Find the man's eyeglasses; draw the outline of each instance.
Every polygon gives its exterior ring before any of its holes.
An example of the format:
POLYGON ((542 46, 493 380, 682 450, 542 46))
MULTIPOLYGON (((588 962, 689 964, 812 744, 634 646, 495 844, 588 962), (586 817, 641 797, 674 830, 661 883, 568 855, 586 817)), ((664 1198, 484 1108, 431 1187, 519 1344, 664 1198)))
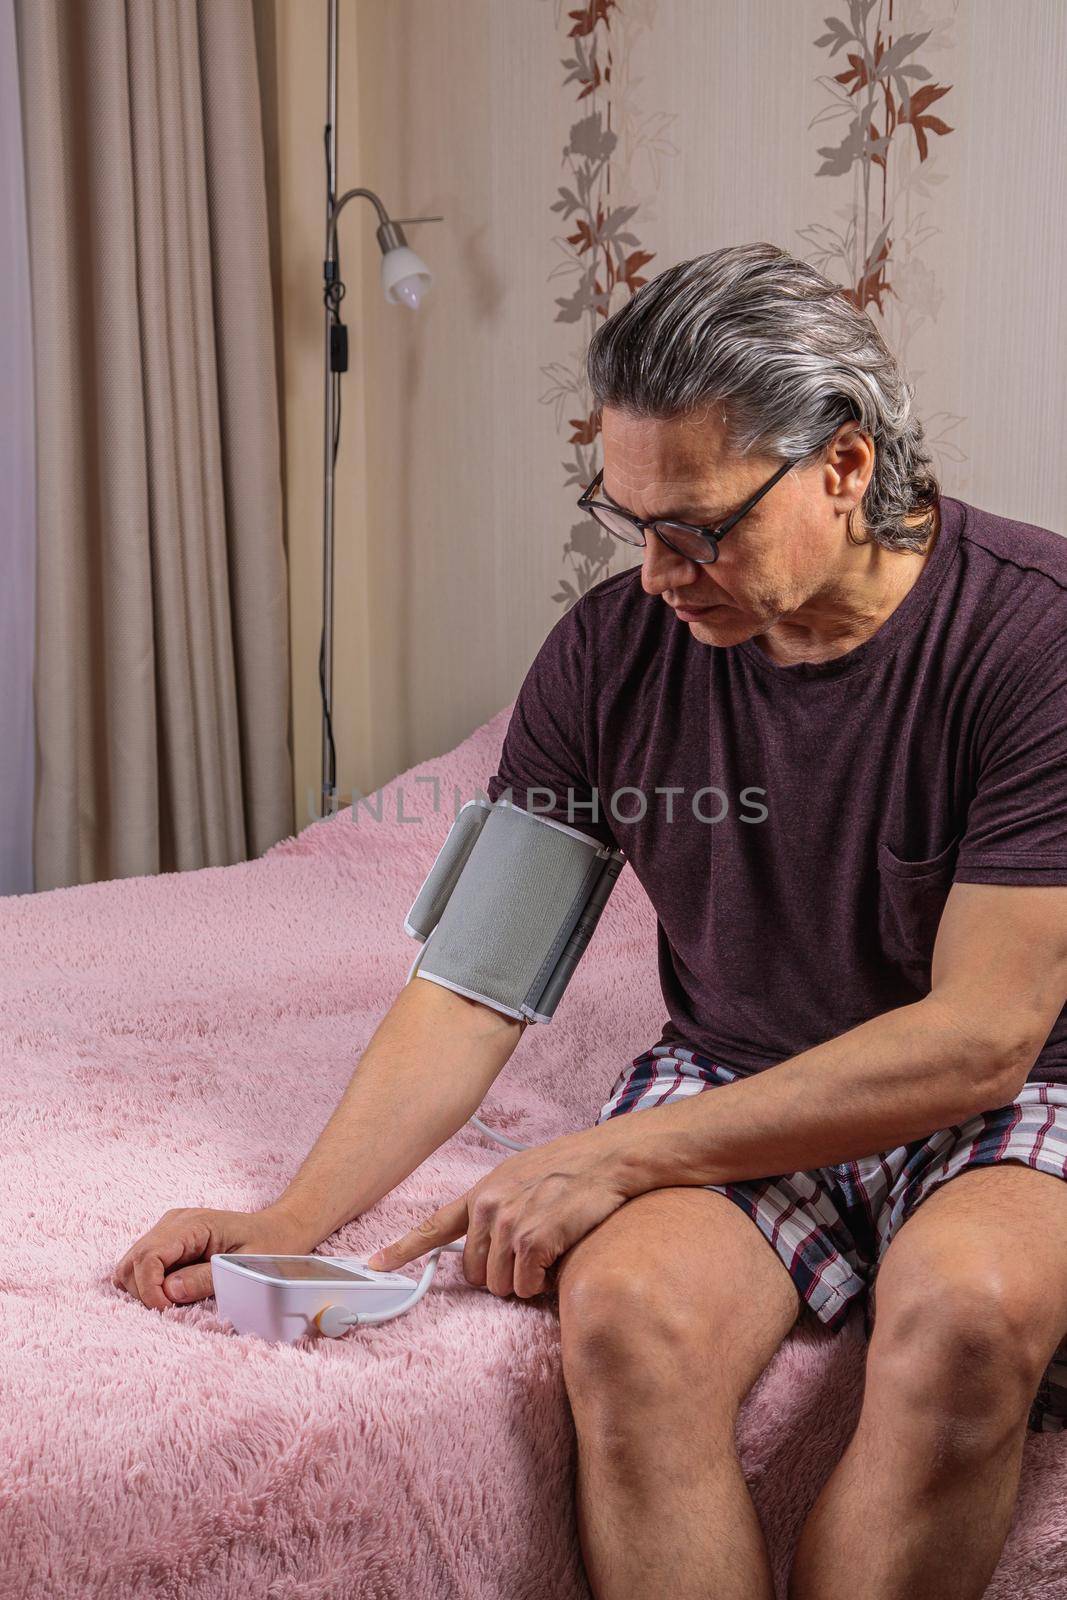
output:
POLYGON ((710 564, 717 560, 719 542, 755 505, 791 467, 803 458, 795 458, 784 462, 775 474, 733 514, 719 526, 702 526, 669 519, 642 519, 608 501, 594 499, 593 495, 602 482, 602 468, 577 501, 578 507, 589 512, 607 531, 628 544, 644 548, 646 541, 645 530, 650 528, 675 552, 699 564, 710 564))

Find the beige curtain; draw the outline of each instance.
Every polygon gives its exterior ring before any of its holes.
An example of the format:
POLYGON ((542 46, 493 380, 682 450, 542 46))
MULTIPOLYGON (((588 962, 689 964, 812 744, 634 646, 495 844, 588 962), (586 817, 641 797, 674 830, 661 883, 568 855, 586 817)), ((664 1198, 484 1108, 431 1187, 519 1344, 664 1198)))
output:
POLYGON ((283 533, 278 410, 259 90, 251 0, 16 0, 30 223, 38 489, 35 888, 234 862, 257 854, 293 830, 289 713, 287 572, 283 533))

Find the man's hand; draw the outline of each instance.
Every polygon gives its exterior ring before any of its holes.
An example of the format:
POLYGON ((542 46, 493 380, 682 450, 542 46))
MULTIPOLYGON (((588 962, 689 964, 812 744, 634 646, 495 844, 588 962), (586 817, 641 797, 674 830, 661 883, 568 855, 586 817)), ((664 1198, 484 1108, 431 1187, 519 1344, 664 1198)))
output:
POLYGON ((371 1268, 391 1270, 467 1234, 462 1258, 465 1279, 504 1298, 512 1292, 524 1299, 547 1291, 547 1276, 557 1259, 629 1198, 609 1159, 611 1147, 599 1126, 561 1137, 505 1159, 462 1196, 446 1204, 402 1238, 382 1248, 367 1260, 371 1268))
POLYGON ((148 1307, 163 1310, 173 1303, 184 1304, 211 1296, 214 1291, 209 1257, 215 1253, 306 1254, 312 1247, 296 1219, 274 1205, 256 1213, 195 1208, 169 1209, 162 1218, 130 1247, 112 1273, 111 1282, 141 1300, 148 1307))

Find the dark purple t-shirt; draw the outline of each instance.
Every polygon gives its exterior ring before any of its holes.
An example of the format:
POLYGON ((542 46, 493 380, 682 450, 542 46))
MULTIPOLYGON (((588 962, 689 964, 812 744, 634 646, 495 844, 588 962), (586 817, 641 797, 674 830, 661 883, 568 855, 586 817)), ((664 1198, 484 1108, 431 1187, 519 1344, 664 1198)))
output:
MULTIPOLYGON (((1067 538, 942 496, 939 536, 913 587, 873 635, 843 655, 821 663, 774 664, 752 639, 727 648, 699 642, 660 599, 643 592, 639 566, 611 576, 583 595, 549 632, 519 690, 488 799, 510 790, 515 803, 556 818, 623 850, 656 911, 659 973, 667 1015, 658 1042, 683 1041, 743 1074, 761 1070, 929 992, 933 941, 951 882, 1067 886, 1067 538)), ((1029 1077, 1067 1083, 1067 1005, 1029 1077)))

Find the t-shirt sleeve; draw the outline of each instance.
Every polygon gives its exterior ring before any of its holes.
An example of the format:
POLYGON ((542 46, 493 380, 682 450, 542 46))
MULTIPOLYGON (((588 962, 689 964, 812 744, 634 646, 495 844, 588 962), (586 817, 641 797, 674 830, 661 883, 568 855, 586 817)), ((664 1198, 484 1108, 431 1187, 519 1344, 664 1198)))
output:
POLYGON ((1067 884, 1067 650, 1053 652, 1042 651, 1025 671, 1021 683, 985 733, 979 760, 979 776, 958 855, 955 881, 1012 885, 1067 884))
POLYGON ((485 793, 493 804, 503 795, 523 809, 568 825, 612 849, 617 848, 604 798, 598 793, 588 734, 586 688, 586 638, 579 601, 555 623, 537 653, 518 692, 506 732, 496 772, 489 778, 485 793))

